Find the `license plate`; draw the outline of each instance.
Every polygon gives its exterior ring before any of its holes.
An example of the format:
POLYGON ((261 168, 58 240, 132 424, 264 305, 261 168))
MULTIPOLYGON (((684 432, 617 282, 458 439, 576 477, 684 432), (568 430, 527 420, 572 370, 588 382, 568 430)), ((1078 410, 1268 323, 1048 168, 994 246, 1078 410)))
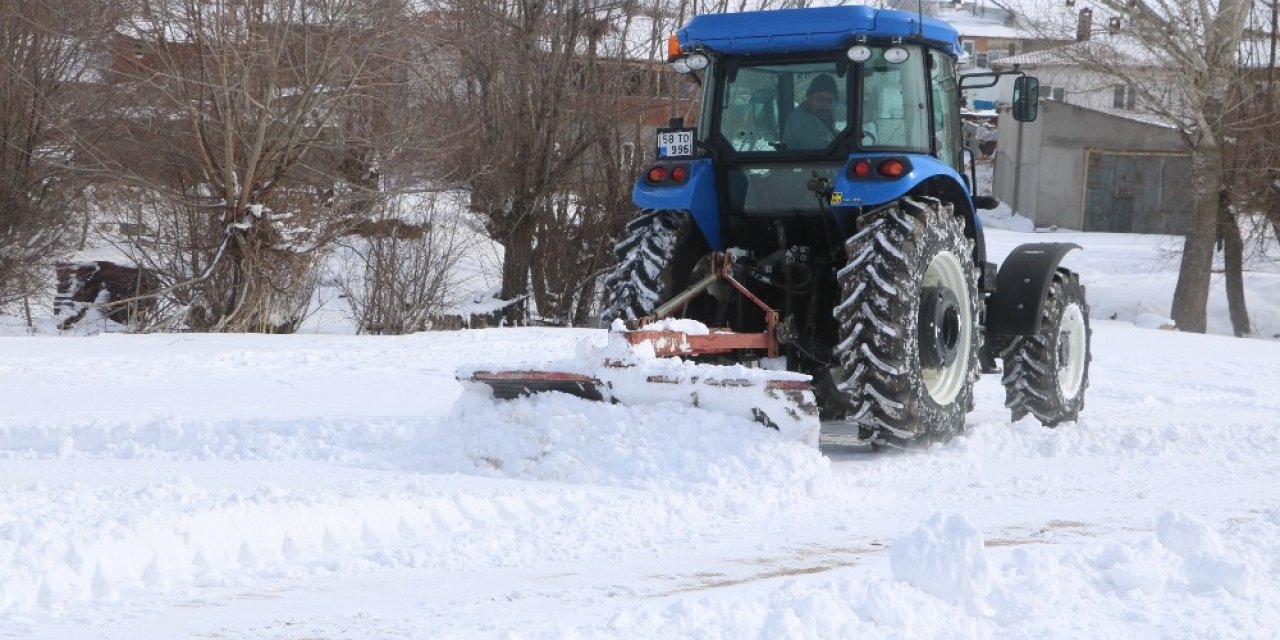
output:
POLYGON ((659 131, 657 135, 657 154, 659 158, 668 158, 689 157, 693 156, 694 138, 694 129, 679 129, 677 130, 659 131))

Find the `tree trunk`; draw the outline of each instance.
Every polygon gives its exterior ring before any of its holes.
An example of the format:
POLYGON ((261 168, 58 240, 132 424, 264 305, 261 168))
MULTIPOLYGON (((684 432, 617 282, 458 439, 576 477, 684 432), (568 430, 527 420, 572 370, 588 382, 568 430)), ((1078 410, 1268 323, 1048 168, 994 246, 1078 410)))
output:
POLYGON ((523 325, 527 318, 527 299, 529 291, 529 277, 534 245, 534 217, 531 211, 526 211, 521 215, 517 213, 513 211, 514 220, 504 237, 504 258, 500 299, 507 301, 516 301, 506 307, 501 313, 502 320, 509 325, 523 325))
POLYGON ((1229 205, 1229 193, 1224 189, 1221 196, 1218 223, 1218 234, 1223 246, 1228 305, 1234 336, 1243 337, 1251 334, 1250 322, 1247 310, 1243 279, 1243 261, 1244 243, 1235 212, 1229 205))
POLYGON ((259 224, 234 238, 224 259, 225 267, 230 273, 228 286, 220 293, 225 301, 211 329, 216 331, 227 332, 282 334, 294 333, 302 323, 315 286, 315 276, 313 272, 313 256, 271 249, 277 239, 264 224, 259 224))
POLYGON ((1180 331, 1205 333, 1207 323, 1206 313, 1219 209, 1218 196, 1221 177, 1221 148, 1215 144, 1199 145, 1192 153, 1193 190, 1195 205, 1189 227, 1186 232, 1183 254, 1172 304, 1171 316, 1180 331))
MULTIPOLYGON (((545 321, 549 315, 555 316, 554 305, 547 287, 546 261, 551 257, 540 251, 539 260, 531 260, 530 273, 532 292, 532 299, 541 321, 545 321)), ((539 237, 545 237, 546 229, 539 229, 539 237)))
POLYGON ((1265 210, 1265 215, 1271 225, 1277 241, 1280 242, 1280 180, 1276 180, 1271 187, 1275 194, 1265 200, 1271 204, 1265 210))

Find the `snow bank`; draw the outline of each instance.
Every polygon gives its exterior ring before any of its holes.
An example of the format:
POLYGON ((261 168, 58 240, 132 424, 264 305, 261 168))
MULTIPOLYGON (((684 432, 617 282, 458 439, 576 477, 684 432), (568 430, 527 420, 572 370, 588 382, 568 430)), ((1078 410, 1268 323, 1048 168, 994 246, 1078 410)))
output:
POLYGON ((507 478, 617 486, 645 490, 688 491, 736 510, 756 511, 827 494, 830 489, 830 462, 812 447, 789 440, 758 422, 674 403, 629 406, 589 401, 556 392, 508 401, 495 401, 477 394, 464 396, 450 415, 420 435, 409 464, 422 471, 477 473, 507 478))
POLYGON ((1257 598, 1252 591, 1234 589, 1236 572, 1205 569, 1165 546, 1164 540, 1193 557, 1215 556, 1220 564, 1229 547, 1253 566, 1271 564, 1264 579, 1273 586, 1280 579, 1279 526, 1255 519, 1235 525, 1229 542, 1205 523, 1187 514, 1164 512, 1155 520, 1154 530, 1081 545, 1056 546, 1035 540, 984 544, 981 532, 963 515, 933 515, 893 545, 888 554, 891 577, 877 577, 873 568, 886 562, 883 557, 867 556, 871 570, 831 567, 818 571, 817 579, 778 578, 729 594, 677 597, 617 614, 606 625, 569 628, 537 625, 521 628, 521 638, 639 637, 689 637, 714 638, 773 637, 793 639, 866 638, 1084 637, 1125 628, 1128 637, 1271 637, 1280 618, 1280 603, 1257 598))

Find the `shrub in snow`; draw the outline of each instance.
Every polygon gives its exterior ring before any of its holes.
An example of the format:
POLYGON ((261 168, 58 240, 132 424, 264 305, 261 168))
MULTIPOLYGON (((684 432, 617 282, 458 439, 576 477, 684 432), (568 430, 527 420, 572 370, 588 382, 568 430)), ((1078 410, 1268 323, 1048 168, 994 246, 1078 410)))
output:
POLYGON ((949 603, 964 606, 973 614, 986 614, 988 609, 984 601, 992 586, 992 569, 985 553, 983 535, 964 516, 957 514, 946 516, 935 514, 910 534, 894 542, 890 550, 890 566, 895 579, 908 583, 949 603))

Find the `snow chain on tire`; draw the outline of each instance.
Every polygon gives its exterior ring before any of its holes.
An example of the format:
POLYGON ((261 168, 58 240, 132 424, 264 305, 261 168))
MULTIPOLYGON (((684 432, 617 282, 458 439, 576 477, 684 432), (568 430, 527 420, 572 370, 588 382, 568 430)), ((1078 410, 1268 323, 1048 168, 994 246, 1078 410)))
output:
POLYGON ((1091 331, 1084 287, 1079 283, 1077 274, 1060 268, 1055 274, 1047 292, 1039 329, 1034 335, 1016 336, 1002 352, 1003 370, 1002 382, 1006 391, 1006 405, 1011 411, 1011 420, 1016 421, 1030 414, 1047 427, 1077 420, 1084 403, 1084 397, 1088 384, 1088 370, 1090 359, 1091 331))
POLYGON ((624 238, 613 248, 617 264, 605 279, 606 302, 601 315, 602 325, 606 327, 615 319, 632 320, 646 316, 663 300, 670 296, 671 278, 669 271, 678 244, 692 232, 692 217, 688 212, 675 210, 642 210, 638 216, 627 224, 624 238))
POLYGON ((843 300, 833 311, 840 327, 837 350, 845 379, 838 387, 848 398, 848 419, 859 425, 861 437, 882 444, 906 446, 916 442, 945 441, 963 430, 966 412, 973 406, 973 386, 978 376, 979 330, 977 276, 972 257, 973 241, 964 235, 964 221, 954 215, 952 206, 931 197, 906 198, 866 214, 862 229, 845 242, 848 263, 837 273, 843 300), (941 341, 938 324, 927 320, 930 311, 947 310, 947 338, 941 341), (939 354, 938 344, 952 345, 939 354), (921 340, 922 330, 934 337, 921 340))

